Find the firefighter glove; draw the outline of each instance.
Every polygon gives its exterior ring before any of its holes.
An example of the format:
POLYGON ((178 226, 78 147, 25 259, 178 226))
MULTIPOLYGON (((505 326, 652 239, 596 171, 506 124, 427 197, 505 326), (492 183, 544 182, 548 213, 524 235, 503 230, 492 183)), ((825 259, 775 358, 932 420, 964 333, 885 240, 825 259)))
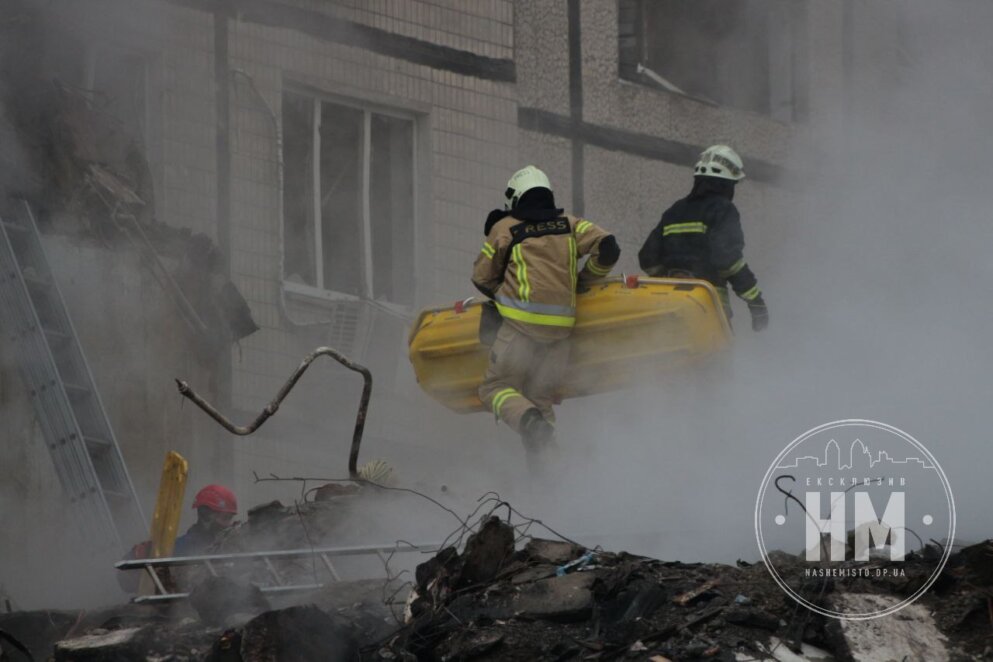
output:
POLYGON ((769 315, 768 308, 761 296, 747 303, 751 318, 753 331, 761 331, 767 327, 769 322, 769 315))

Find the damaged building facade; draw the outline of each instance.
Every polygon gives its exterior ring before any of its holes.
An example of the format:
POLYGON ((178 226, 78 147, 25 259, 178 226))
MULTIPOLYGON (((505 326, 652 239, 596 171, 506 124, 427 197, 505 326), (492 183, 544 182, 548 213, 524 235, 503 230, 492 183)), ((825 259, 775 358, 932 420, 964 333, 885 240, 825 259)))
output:
MULTIPOLYGON (((375 382, 362 458, 403 456, 406 475, 427 475, 453 454, 479 458, 515 446, 483 417, 451 417, 418 391, 406 358, 406 335, 418 309, 472 296, 468 273, 481 244, 485 213, 500 205, 507 176, 529 162, 548 172, 560 204, 613 230, 623 247, 619 272, 636 273, 636 250, 664 207, 687 191, 690 166, 703 146, 727 141, 743 154, 749 178, 739 195, 749 239, 749 259, 773 292, 778 275, 776 257, 805 220, 786 161, 791 150, 814 141, 816 120, 857 104, 857 87, 887 73, 878 51, 900 35, 874 29, 868 3, 746 2, 718 13, 714 2, 446 0, 242 0, 100 0, 87 3, 22 1, 3 17, 3 185, 5 194, 27 198, 38 216, 46 249, 145 513, 151 513, 163 455, 175 448, 191 462, 190 484, 226 483, 249 504, 271 498, 279 487, 254 483, 253 473, 342 478, 361 382, 332 362, 311 370, 277 415, 252 437, 232 438, 176 394, 173 378, 186 379, 236 420, 249 421, 265 406, 305 353, 328 344, 371 368, 375 382), (718 44, 708 55, 698 51, 703 42, 718 44)), ((5 508, 0 556, 24 578, 44 571, 37 521, 66 523, 66 504, 17 369, 17 355, 3 354, 3 505, 28 495, 31 508, 5 508)), ((28 587, 4 569, 0 579, 9 595, 23 595, 28 587)), ((38 595, 39 601, 57 605, 61 595, 38 595)))

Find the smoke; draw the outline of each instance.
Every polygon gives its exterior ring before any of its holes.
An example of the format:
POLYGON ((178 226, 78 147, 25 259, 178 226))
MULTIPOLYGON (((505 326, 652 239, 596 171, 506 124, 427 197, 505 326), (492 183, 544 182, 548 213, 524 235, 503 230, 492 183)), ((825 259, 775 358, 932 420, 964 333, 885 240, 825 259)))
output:
MULTIPOLYGON (((796 428, 793 436, 818 423, 839 418, 860 417, 883 420, 908 431, 930 448, 947 472, 958 506, 960 540, 988 537, 989 521, 982 512, 984 461, 990 455, 981 414, 991 369, 986 339, 990 321, 988 296, 982 285, 991 268, 986 253, 992 237, 985 166, 990 151, 989 122, 993 99, 988 82, 993 53, 981 27, 993 17, 990 6, 970 1, 951 8, 925 2, 854 4, 851 81, 846 98, 826 109, 792 157, 802 173, 810 155, 817 154, 804 191, 810 216, 791 220, 803 225, 769 288, 771 297, 782 291, 783 323, 769 335, 762 366, 750 361, 746 369, 763 385, 759 370, 773 378, 771 392, 785 395, 773 408, 806 413, 809 422, 796 428)), ((768 455, 776 449, 769 441, 761 446, 768 455)))
MULTIPOLYGON (((485 415, 457 418, 422 397, 411 397, 408 409, 386 413, 373 401, 370 429, 389 416, 410 424, 410 439, 368 439, 362 458, 382 456, 398 467, 401 480, 466 515, 478 505, 476 498, 491 490, 582 543, 670 558, 728 561, 757 558, 752 527, 753 505, 765 469, 785 444, 804 431, 826 421, 857 417, 877 419, 904 429, 925 443, 943 465, 957 498, 960 540, 988 537, 990 521, 983 507, 990 454, 985 411, 993 365, 987 339, 993 318, 993 296, 987 293, 993 232, 989 209, 993 50, 985 33, 993 8, 976 1, 948 3, 909 2, 853 2, 850 39, 833 32, 828 36, 849 50, 843 54, 812 52, 810 58, 837 68, 850 59, 851 81, 831 88, 815 77, 809 83, 811 119, 795 125, 788 163, 789 177, 782 188, 745 180, 737 197, 748 241, 746 252, 769 302, 773 323, 763 334, 752 334, 745 308, 736 301, 735 344, 729 371, 718 376, 679 375, 629 391, 565 402, 559 409, 559 448, 549 475, 528 474, 519 442, 502 427, 495 442, 485 415), (418 443, 418 435, 434 435, 445 443, 418 443)), ((438 541, 458 526, 452 518, 424 499, 406 497, 377 503, 345 520, 342 544, 438 541)), ((325 426, 279 435, 279 459, 325 457, 325 426)), ((245 441, 254 448, 232 471, 266 473, 274 457, 260 440, 245 441)), ((268 485, 240 495, 243 511, 266 497, 292 502, 298 487, 268 485)), ((135 12, 109 30, 165 25, 164 19, 135 12)), ((304 411, 309 421, 329 417, 326 392, 313 385, 315 406, 304 411)), ((196 467, 190 493, 222 471, 215 466, 196 467)), ((4 136, 3 159, 27 164, 28 155, 4 136)), ((352 418, 345 406, 332 438, 348 438, 352 418)), ((635 252, 644 236, 620 236, 627 257, 635 252)), ((113 290, 82 276, 76 292, 113 290)), ((4 493, 0 513, 23 507, 12 494, 4 493)), ((2 168, 0 183, 20 182, 18 168, 2 168)), ((638 223, 647 232, 671 198, 638 223)), ((139 489, 151 495, 156 477, 150 470, 139 489)), ((31 597, 48 600, 59 593, 58 585, 31 597)), ((162 390, 148 399, 149 410, 166 400, 162 390)), ((824 7, 811 3, 813 30, 824 7)), ((87 595, 62 595, 63 602, 86 602, 87 595)), ((0 104, 0 133, 7 135, 5 108, 0 104)), ((270 373, 284 368, 274 357, 266 366, 270 373)), ((180 417, 171 402, 161 418, 180 417)), ((183 425, 165 427, 198 438, 183 425)), ((54 550, 37 550, 36 557, 56 557, 54 550)), ((740 145, 742 136, 714 136, 740 145)), ((98 22, 118 16, 108 9, 98 22)), ((150 34, 150 44, 166 35, 150 34)))
MULTIPOLYGON (((850 82, 840 98, 811 88, 811 121, 798 127, 789 162, 791 189, 780 196, 746 180, 738 197, 748 242, 745 255, 756 270, 771 310, 772 326, 760 335, 751 332, 744 306, 736 305, 733 376, 705 383, 692 378, 561 407, 561 436, 573 461, 565 473, 575 478, 557 511, 579 529, 616 534, 609 544, 659 556, 728 561, 758 557, 751 526, 755 499, 764 472, 780 450, 806 429, 840 418, 867 418, 889 422, 921 440, 944 466, 957 501, 959 541, 989 537, 989 520, 984 508, 990 453, 985 411, 993 363, 989 349, 991 244, 989 168, 993 90, 989 83, 993 51, 986 34, 993 8, 981 3, 858 3, 853 4, 850 82)), ((643 238, 624 237, 628 250, 643 238)))
MULTIPOLYGON (((85 214, 61 214, 70 195, 83 197, 77 188, 84 166, 65 156, 74 137, 54 122, 71 113, 58 94, 63 88, 82 100, 116 54, 113 44, 96 38, 101 33, 133 34, 139 25, 148 49, 161 42, 162 9, 151 4, 126 14, 101 2, 83 10, 68 3, 22 0, 8 4, 0 23, 0 192, 3 213, 9 213, 11 200, 25 195, 44 224, 46 253, 126 456, 135 461, 130 468, 147 514, 155 492, 163 445, 174 444, 190 457, 197 458, 184 436, 172 434, 183 425, 172 421, 162 395, 175 393, 167 377, 155 379, 163 363, 191 365, 188 347, 176 347, 174 306, 154 283, 133 251, 115 250, 107 239, 109 217, 85 218, 85 214)), ((19 369, 24 365, 5 328, 0 393, 0 445, 4 448, 0 497, 0 527, 5 532, 0 549, 0 588, 18 608, 72 607, 121 601, 113 566, 123 552, 83 525, 73 495, 65 494, 19 369)), ((117 128, 126 100, 115 94, 92 95, 106 122, 117 128)), ((95 144, 105 137, 100 128, 81 124, 73 126, 95 144)), ((122 540, 124 548, 139 540, 122 540)))

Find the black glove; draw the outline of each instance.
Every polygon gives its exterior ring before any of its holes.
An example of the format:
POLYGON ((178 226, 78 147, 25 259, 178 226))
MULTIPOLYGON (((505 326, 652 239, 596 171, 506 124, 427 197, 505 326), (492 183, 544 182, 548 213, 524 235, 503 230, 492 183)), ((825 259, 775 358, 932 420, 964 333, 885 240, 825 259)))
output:
POLYGON ((509 214, 509 211, 501 209, 493 209, 488 215, 484 227, 484 236, 488 236, 492 228, 496 223, 509 214))
POLYGON ((481 306, 481 313, 479 331, 479 340, 481 344, 488 347, 494 344, 497 334, 502 324, 503 318, 493 301, 486 301, 481 306))
POLYGON ((768 308, 761 296, 747 303, 751 318, 753 331, 762 331, 768 326, 769 320, 769 315, 768 308))

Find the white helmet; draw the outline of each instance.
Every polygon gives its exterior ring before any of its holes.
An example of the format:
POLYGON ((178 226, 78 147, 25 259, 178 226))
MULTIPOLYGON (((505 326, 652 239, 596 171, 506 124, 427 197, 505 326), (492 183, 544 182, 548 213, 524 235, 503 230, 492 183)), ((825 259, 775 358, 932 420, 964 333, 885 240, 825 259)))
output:
POLYGON ((508 182, 505 193, 507 210, 513 209, 524 194, 531 189, 542 187, 551 190, 551 186, 548 178, 544 172, 531 164, 515 172, 508 182))
POLYGON ((694 174, 739 181, 745 178, 742 159, 732 148, 726 145, 721 144, 708 147, 700 156, 698 161, 694 167, 694 174))

